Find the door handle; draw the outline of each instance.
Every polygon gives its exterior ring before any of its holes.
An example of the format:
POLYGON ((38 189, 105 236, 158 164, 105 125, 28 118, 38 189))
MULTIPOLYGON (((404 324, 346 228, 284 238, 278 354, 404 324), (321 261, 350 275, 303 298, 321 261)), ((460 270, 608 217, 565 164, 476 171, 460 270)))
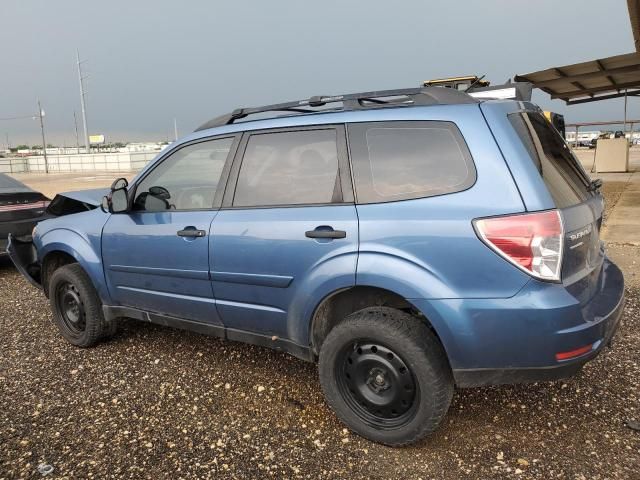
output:
POLYGON ((177 232, 177 235, 181 237, 197 238, 206 236, 206 231, 204 230, 200 230, 196 229, 193 227, 188 227, 184 229, 177 232))
POLYGON ((346 232, 342 230, 332 230, 334 229, 326 230, 322 230, 316 229, 314 230, 306 231, 305 236, 309 238, 322 239, 340 239, 346 237, 346 232))

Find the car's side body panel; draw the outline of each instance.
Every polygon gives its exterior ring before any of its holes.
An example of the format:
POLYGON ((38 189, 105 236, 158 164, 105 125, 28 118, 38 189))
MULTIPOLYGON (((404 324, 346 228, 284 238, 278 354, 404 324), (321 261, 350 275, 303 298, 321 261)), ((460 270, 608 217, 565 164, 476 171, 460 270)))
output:
POLYGON ((101 251, 101 245, 102 229, 109 216, 99 209, 89 211, 47 220, 38 224, 38 234, 34 238, 34 243, 37 250, 38 259, 41 264, 48 254, 59 251, 70 255, 80 264, 90 277, 103 303, 112 304, 113 300, 110 295, 105 280, 101 251))
POLYGON ((451 121, 460 131, 471 153, 477 173, 476 183, 470 188, 460 192, 407 201, 357 205, 360 227, 360 254, 357 277, 357 284, 375 286, 395 291, 406 298, 493 298, 514 296, 530 278, 505 262, 496 262, 495 254, 478 241, 470 220, 479 217, 522 212, 525 207, 478 107, 478 105, 465 106, 464 114, 454 111, 426 111, 422 117, 426 120, 451 121))
POLYGON ((356 211, 353 205, 239 210, 221 210, 213 225, 212 262, 211 276, 217 305, 225 325, 230 328, 266 333, 291 339, 301 344, 308 344, 307 329, 309 310, 327 294, 332 291, 355 285, 358 234, 356 211), (336 230, 342 230, 347 234, 344 239, 318 240, 305 237, 305 232, 313 230, 319 225, 330 225, 336 230))
POLYGON ((178 231, 191 227, 208 233, 217 211, 169 211, 165 212, 135 212, 111 215, 104 228, 102 243, 102 260, 111 296, 118 304, 193 320, 220 324, 209 277, 209 235, 198 238, 184 238, 177 235, 178 231))

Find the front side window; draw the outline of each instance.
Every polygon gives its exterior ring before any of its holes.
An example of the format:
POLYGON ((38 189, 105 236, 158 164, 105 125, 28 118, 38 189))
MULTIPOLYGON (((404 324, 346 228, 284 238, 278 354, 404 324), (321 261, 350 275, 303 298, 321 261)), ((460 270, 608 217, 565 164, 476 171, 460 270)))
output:
POLYGON ((151 211, 209 209, 213 207, 214 199, 224 166, 234 141, 234 137, 230 137, 202 142, 184 147, 173 153, 149 173, 137 186, 134 204, 134 211, 151 211))
POLYGON ((338 165, 337 133, 335 129, 321 129, 253 134, 248 139, 238 177, 233 203, 237 207, 322 204, 342 202, 342 193, 338 165))
POLYGON ((449 122, 424 121, 383 122, 350 124, 348 128, 358 203, 373 203, 426 197, 461 191, 470 187, 475 181, 476 173, 471 156, 460 133, 455 125, 449 122))

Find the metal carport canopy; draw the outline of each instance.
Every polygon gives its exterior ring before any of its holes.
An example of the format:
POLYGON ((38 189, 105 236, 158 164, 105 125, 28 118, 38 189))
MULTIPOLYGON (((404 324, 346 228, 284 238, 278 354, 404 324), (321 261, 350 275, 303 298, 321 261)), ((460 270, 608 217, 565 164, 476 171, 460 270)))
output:
POLYGON ((627 5, 636 52, 632 53, 594 60, 576 64, 553 68, 516 76, 515 81, 527 81, 549 94, 552 99, 562 99, 568 104, 577 104, 620 97, 628 95, 640 96, 640 0, 627 0, 627 5))
POLYGON ((628 95, 640 95, 640 52, 635 52, 564 66, 551 68, 544 70, 516 76, 514 80, 529 82, 550 95, 552 99, 561 99, 570 104, 575 104, 624 96, 626 91, 628 95))

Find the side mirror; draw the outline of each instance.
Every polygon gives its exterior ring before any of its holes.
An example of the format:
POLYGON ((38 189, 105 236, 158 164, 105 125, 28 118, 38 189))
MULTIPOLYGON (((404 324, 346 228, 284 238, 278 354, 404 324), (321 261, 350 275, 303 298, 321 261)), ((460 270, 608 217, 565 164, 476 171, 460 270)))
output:
POLYGON ((118 189, 112 191, 110 195, 110 206, 109 211, 112 213, 120 213, 128 211, 128 198, 126 186, 118 189))
POLYGON ((165 188, 160 186, 153 186, 149 188, 149 194, 161 200, 167 200, 171 198, 170 192, 165 188))
POLYGON ((128 211, 128 196, 127 192, 128 182, 126 178, 122 177, 117 179, 112 183, 110 188, 111 192, 106 196, 104 196, 101 202, 101 208, 104 212, 115 213, 120 213, 128 211))
POLYGON ((128 181, 125 177, 121 177, 117 179, 111 184, 110 190, 113 191, 120 189, 127 188, 128 186, 128 181))
POLYGON ((101 202, 101 208, 104 212, 113 213, 120 213, 128 211, 128 196, 126 188, 121 188, 112 191, 109 195, 104 196, 101 202))

